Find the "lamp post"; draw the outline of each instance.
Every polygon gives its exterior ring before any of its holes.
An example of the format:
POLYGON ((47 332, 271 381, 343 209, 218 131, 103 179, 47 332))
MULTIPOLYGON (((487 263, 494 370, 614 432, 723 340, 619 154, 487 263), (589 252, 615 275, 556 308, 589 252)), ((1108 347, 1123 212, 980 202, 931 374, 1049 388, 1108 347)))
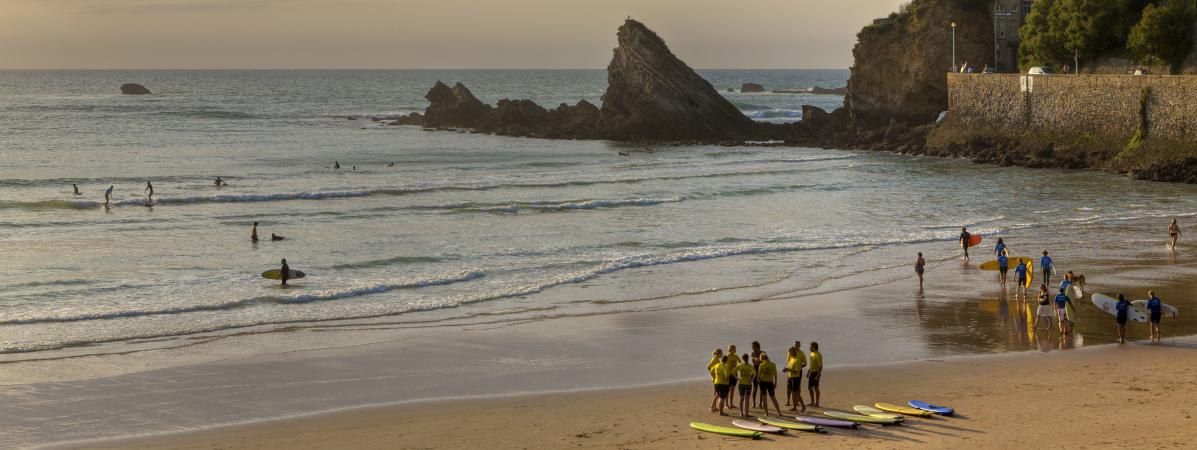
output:
POLYGON ((952 72, 958 72, 957 60, 956 53, 956 39, 955 35, 957 23, 953 22, 950 23, 951 29, 951 37, 952 59, 952 72))

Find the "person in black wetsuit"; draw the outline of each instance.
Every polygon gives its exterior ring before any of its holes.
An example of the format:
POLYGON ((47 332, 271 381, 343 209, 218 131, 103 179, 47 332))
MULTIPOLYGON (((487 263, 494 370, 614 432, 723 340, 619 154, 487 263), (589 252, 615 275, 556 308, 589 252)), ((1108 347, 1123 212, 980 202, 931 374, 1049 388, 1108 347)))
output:
POLYGON ((971 239, 971 234, 967 231, 966 227, 962 227, 960 237, 960 244, 963 250, 965 259, 969 259, 969 255, 968 250, 969 246, 969 242, 971 239))
POLYGON ((280 272, 281 285, 286 286, 289 278, 290 272, 289 266, 286 259, 282 259, 281 264, 281 274, 280 272))

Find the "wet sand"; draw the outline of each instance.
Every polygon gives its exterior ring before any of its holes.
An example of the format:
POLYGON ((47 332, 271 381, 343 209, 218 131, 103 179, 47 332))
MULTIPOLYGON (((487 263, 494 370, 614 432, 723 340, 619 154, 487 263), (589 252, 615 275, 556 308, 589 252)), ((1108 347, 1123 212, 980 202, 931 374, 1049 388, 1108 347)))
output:
POLYGON ((96 443, 85 448, 188 449, 231 448, 299 449, 340 448, 791 448, 795 445, 842 448, 886 448, 924 446, 936 448, 1089 448, 1100 447, 1161 448, 1189 446, 1197 401, 1197 390, 1191 382, 1197 374, 1196 340, 1183 340, 1161 345, 1138 343, 1094 347, 1065 352, 1011 354, 955 358, 827 370, 823 382, 824 406, 847 409, 854 405, 922 399, 957 407, 958 416, 912 419, 899 426, 864 425, 860 430, 830 429, 828 434, 794 433, 764 436, 759 442, 702 433, 688 428, 690 421, 729 425, 732 419, 706 412, 711 387, 706 382, 688 382, 651 387, 433 403, 368 409, 297 419, 236 426, 195 433, 96 443))

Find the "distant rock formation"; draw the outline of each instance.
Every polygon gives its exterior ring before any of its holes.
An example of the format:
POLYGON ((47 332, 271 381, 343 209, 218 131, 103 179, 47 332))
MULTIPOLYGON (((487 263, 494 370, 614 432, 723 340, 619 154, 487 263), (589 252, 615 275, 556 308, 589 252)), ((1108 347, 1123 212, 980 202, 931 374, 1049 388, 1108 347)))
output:
POLYGON ((828 88, 824 88, 816 86, 811 88, 809 92, 813 94, 838 95, 848 95, 848 87, 828 88))
POLYGON ((458 83, 451 87, 438 81, 425 97, 430 103, 423 116, 412 114, 395 123, 443 129, 468 129, 479 132, 528 137, 668 142, 717 142, 783 138, 795 131, 779 125, 756 123, 743 114, 712 86, 672 53, 661 38, 638 21, 628 20, 618 30, 618 43, 608 68, 608 87, 602 98, 602 108, 583 100, 574 105, 562 104, 549 111, 529 100, 501 100, 493 107, 480 101, 463 85, 458 83))
POLYGON ((120 86, 121 93, 127 95, 146 95, 153 93, 144 86, 140 84, 132 83, 127 83, 120 86))
POLYGON ((765 92, 765 88, 761 85, 756 83, 743 83, 740 89, 740 93, 758 93, 765 92))

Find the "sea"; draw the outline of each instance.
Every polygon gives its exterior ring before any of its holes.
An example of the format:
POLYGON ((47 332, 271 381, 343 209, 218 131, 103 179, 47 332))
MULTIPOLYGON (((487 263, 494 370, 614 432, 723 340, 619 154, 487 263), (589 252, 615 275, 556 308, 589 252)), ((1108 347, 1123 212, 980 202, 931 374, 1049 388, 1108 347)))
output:
MULTIPOLYGON (((443 322, 489 326, 668 311, 700 315, 707 308, 783 298, 799 307, 807 297, 914 280, 912 265, 920 251, 929 261, 928 277, 962 263, 956 240, 963 226, 986 239, 974 252, 973 263, 989 259, 995 239, 1004 238, 1015 253, 1036 256, 1049 249, 1063 271, 1113 260, 1163 281, 1193 267, 1164 250, 1168 221, 1178 217, 1187 233, 1197 213, 1197 186, 1134 181, 1118 173, 996 167, 959 160, 833 149, 697 145, 648 147, 614 142, 528 139, 390 125, 388 121, 425 108, 423 96, 435 81, 463 82, 484 102, 526 97, 547 106, 586 100, 599 104, 606 84, 606 71, 0 71, 0 366, 19 383, 118 375, 145 369, 122 362, 90 374, 94 358, 169 350, 220 353, 244 347, 238 337, 251 336, 264 353, 287 353, 297 330, 401 323, 407 334, 443 322), (284 260, 307 275, 284 286, 260 276, 284 260), (67 371, 16 371, 20 364, 52 360, 80 362, 67 371), (118 87, 131 82, 147 85, 153 95, 121 96, 118 87), (250 242, 251 227, 256 221, 262 242, 250 242), (104 208, 104 190, 113 188, 110 208, 104 208)), ((706 70, 698 72, 749 118, 773 122, 797 122, 804 103, 832 110, 842 105, 841 95, 739 93, 742 82, 795 90, 846 85, 847 70, 706 70)), ((937 325, 914 319, 889 323, 909 338, 890 358, 1027 350, 1035 344, 1000 338, 1002 331, 972 322, 958 323, 945 311, 937 325)), ((969 290, 935 293, 944 305, 977 301, 969 290)), ((1088 328, 1088 343, 1110 342, 1113 327, 1088 328)), ((989 275, 973 270, 976 283, 997 287, 989 275)), ((871 300, 883 305, 908 300, 884 296, 871 300)))

